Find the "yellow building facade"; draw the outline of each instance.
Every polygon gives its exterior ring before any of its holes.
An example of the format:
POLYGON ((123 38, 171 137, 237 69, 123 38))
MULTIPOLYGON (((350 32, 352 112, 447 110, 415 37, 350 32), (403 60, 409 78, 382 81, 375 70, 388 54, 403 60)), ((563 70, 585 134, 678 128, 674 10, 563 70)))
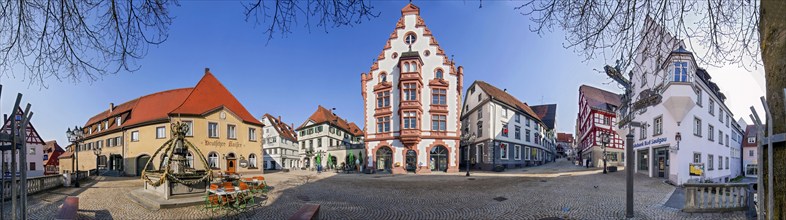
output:
POLYGON ((154 157, 157 150, 171 138, 171 123, 181 122, 188 124, 190 128, 185 139, 198 148, 208 164, 206 168, 195 149, 190 149, 187 157, 189 165, 197 169, 211 169, 215 172, 251 174, 262 174, 263 143, 261 139, 262 135, 262 123, 256 119, 207 71, 205 75, 195 87, 164 91, 144 96, 117 106, 110 104, 110 109, 91 118, 84 127, 85 138, 79 144, 77 157, 78 165, 71 162, 73 151, 72 146, 60 158, 60 172, 70 172, 78 167, 80 171, 97 169, 109 174, 139 176, 149 160, 151 168, 158 168, 165 156, 160 153, 154 157))

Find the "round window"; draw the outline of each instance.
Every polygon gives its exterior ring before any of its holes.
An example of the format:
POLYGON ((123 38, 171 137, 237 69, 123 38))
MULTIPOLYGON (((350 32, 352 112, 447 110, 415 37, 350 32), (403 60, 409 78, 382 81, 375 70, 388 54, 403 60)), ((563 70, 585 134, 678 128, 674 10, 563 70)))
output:
POLYGON ((398 55, 395 51, 392 55, 392 59, 393 57, 394 59, 398 57, 398 55))
POLYGON ((430 55, 430 51, 429 50, 425 50, 424 52, 424 56, 429 56, 430 55))
POLYGON ((405 43, 409 45, 413 44, 416 40, 416 37, 414 33, 408 33, 405 38, 405 43))

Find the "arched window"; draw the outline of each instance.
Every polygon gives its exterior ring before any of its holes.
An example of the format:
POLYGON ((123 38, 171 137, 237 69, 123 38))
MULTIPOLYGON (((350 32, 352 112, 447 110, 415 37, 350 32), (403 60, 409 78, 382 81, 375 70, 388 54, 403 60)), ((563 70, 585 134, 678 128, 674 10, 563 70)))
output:
POLYGON ((412 72, 416 72, 417 70, 417 64, 416 63, 412 63, 412 72))
POLYGON ((435 77, 438 79, 443 79, 443 71, 440 69, 438 69, 435 74, 435 77))
POLYGON ((405 70, 404 72, 410 72, 410 64, 408 63, 406 63, 404 64, 405 70))
POLYGON ((193 156, 191 152, 188 152, 186 156, 186 158, 187 166, 191 168, 194 168, 194 165, 193 160, 194 160, 193 156))
POLYGON ((218 157, 217 153, 213 152, 210 152, 208 156, 208 164, 210 167, 211 168, 218 168, 218 157))
POLYGON ((248 158, 250 159, 248 159, 249 167, 252 168, 256 168, 257 166, 256 167, 257 162, 255 154, 250 154, 248 158))
POLYGON ((382 72, 384 73, 380 73, 380 82, 387 82, 387 77, 386 73, 382 72))

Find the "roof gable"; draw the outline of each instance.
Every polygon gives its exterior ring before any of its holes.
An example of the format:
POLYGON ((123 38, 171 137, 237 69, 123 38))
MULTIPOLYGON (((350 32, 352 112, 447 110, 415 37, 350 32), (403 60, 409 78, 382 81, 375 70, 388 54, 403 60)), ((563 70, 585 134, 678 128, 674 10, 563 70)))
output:
POLYGON ((245 108, 209 71, 207 68, 205 74, 182 103, 182 104, 169 113, 169 115, 185 114, 188 115, 201 115, 223 106, 223 107, 227 108, 237 115, 242 121, 252 124, 261 125, 261 122, 252 116, 245 108))
MULTIPOLYGON (((29 144, 45 144, 45 143, 38 133, 34 126, 33 127, 32 121, 28 121, 28 124, 26 130, 25 136, 27 140, 25 141, 29 144)), ((10 120, 14 120, 18 118, 21 119, 23 114, 23 110, 19 107, 17 107, 16 112, 13 117, 10 117, 5 120, 2 131, 10 134, 10 120)), ((17 122, 21 124, 21 121, 17 122)))
POLYGON ((556 111, 557 105, 555 104, 546 104, 548 105, 543 105, 531 106, 531 108, 538 116, 541 119, 548 129, 554 129, 555 125, 556 115, 556 111))
POLYGON ((316 111, 300 126, 295 130, 300 130, 306 127, 317 124, 327 123, 343 130, 350 133, 355 136, 361 136, 365 133, 355 124, 347 121, 339 117, 333 113, 329 110, 319 105, 316 111))
POLYGON ((541 119, 526 103, 522 102, 513 96, 506 92, 483 81, 478 80, 473 83, 478 85, 482 91, 496 100, 513 107, 520 111, 525 113, 539 121, 541 121, 541 119))
POLYGON ((580 93, 584 95, 584 97, 590 107, 597 108, 603 110, 612 112, 619 108, 621 104, 621 100, 620 95, 604 90, 590 86, 586 85, 581 85, 579 89, 580 93))
POLYGON ((297 136, 295 132, 291 126, 278 119, 269 114, 265 114, 263 117, 266 121, 270 122, 270 123, 274 129, 279 135, 282 138, 290 140, 294 142, 297 142, 297 136))

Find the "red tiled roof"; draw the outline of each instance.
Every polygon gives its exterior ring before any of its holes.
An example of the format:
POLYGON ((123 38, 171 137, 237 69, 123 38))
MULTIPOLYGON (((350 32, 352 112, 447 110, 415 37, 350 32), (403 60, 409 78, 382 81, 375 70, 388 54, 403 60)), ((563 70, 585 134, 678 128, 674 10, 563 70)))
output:
POLYGON ((574 140, 574 138, 572 134, 568 133, 557 133, 557 141, 560 142, 573 142, 574 140))
POLYGON ((227 108, 237 115, 242 121, 250 124, 261 125, 260 121, 253 117, 245 108, 219 81, 206 69, 206 73, 183 103, 169 114, 172 115, 180 114, 201 115, 213 110, 223 107, 227 108))
POLYGON ((333 113, 329 110, 319 105, 317 110, 300 126, 295 130, 300 130, 306 126, 310 120, 315 124, 328 123, 335 126, 340 128, 356 136, 361 136, 365 134, 363 132, 356 124, 347 122, 346 120, 339 117, 333 113))
POLYGON ((483 81, 478 80, 473 83, 478 85, 484 91, 495 99, 500 101, 508 105, 515 107, 529 115, 537 120, 542 122, 542 120, 526 103, 522 102, 513 96, 502 90, 487 83, 483 81))
POLYGON ((586 99, 589 106, 603 110, 609 111, 613 111, 609 105, 613 106, 617 109, 621 104, 621 99, 620 95, 604 90, 590 86, 586 85, 581 85, 579 91, 583 94, 586 99))
POLYGON ((57 140, 50 140, 52 141, 47 141, 45 142, 44 151, 46 152, 50 150, 48 149, 52 149, 52 152, 56 152, 58 151, 62 152, 64 151, 59 145, 56 141, 57 140))
POLYGON ((87 137, 119 129, 113 118, 116 116, 122 116, 122 122, 120 126, 126 127, 157 120, 163 120, 167 119, 171 116, 186 115, 201 115, 217 109, 223 107, 227 108, 239 117, 244 122, 261 126, 261 122, 253 117, 221 83, 207 70, 203 77, 195 87, 169 90, 155 93, 140 97, 117 106, 112 111, 106 110, 90 118, 85 125, 86 128, 106 120, 110 121, 107 129, 102 129, 102 132, 97 132, 97 129, 93 129, 93 134, 87 137))
POLYGON ((67 152, 63 152, 60 156, 59 154, 58 159, 69 158, 71 158, 73 156, 73 152, 69 151, 65 151, 67 152))
POLYGON ((744 137, 742 141, 742 146, 745 147, 756 147, 759 145, 756 143, 748 143, 748 141, 747 141, 749 137, 756 137, 758 140, 757 135, 758 129, 756 125, 747 125, 745 132, 744 137))
POLYGON ((291 126, 286 124, 269 114, 265 114, 262 118, 266 118, 273 123, 273 125, 274 129, 278 132, 281 137, 290 140, 294 142, 297 142, 297 136, 295 132, 291 126))

